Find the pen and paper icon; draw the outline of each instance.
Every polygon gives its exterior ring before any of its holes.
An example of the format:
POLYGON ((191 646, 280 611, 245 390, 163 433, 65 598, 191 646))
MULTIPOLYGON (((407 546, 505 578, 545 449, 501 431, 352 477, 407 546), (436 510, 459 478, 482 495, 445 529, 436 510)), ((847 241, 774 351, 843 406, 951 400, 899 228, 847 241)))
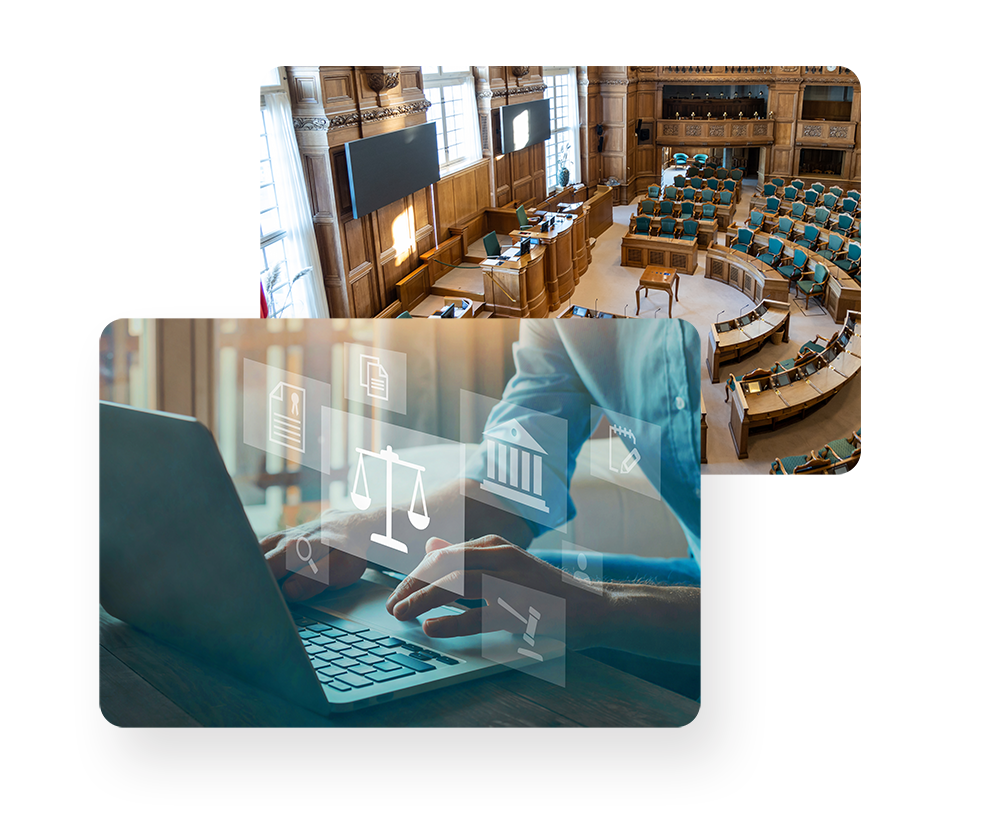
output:
POLYGON ((268 438, 272 442, 304 453, 305 389, 282 381, 271 390, 268 402, 268 438))
POLYGON ((612 440, 608 440, 609 452, 609 470, 619 474, 626 474, 630 473, 640 460, 641 456, 638 450, 635 446, 636 440, 634 433, 630 428, 621 427, 611 424, 610 429, 610 435, 620 437, 623 441, 627 438, 632 442, 633 447, 627 456, 616 466, 613 457, 613 449, 616 441, 612 440))
POLYGON ((360 384, 365 388, 368 397, 388 402, 389 397, 388 383, 389 379, 388 374, 382 365, 379 357, 360 354, 360 384))

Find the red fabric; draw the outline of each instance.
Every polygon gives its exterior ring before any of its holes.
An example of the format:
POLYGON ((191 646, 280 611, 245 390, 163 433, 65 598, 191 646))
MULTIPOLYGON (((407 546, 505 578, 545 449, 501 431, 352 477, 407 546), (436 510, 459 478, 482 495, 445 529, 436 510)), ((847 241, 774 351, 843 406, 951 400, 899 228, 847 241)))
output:
POLYGON ((260 318, 264 319, 268 318, 268 309, 264 291, 262 284, 260 286, 260 318))

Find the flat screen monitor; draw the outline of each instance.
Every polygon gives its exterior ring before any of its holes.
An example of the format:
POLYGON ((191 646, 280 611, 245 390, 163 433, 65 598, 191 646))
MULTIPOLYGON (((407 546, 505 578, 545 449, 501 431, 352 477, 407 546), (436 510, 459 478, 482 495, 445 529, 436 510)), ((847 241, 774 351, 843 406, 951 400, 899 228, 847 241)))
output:
POLYGON ((748 324, 752 321, 752 317, 749 315, 745 315, 738 320, 738 324, 742 327, 748 324))
POLYGON ((550 119, 550 103, 548 99, 533 101, 502 106, 499 111, 500 125, 500 141, 501 153, 505 154, 531 146, 549 139, 551 134, 550 119))
POLYGON ((847 345, 850 340, 850 335, 847 331, 843 331, 840 335, 837 340, 842 348, 846 348, 847 345))
POLYGON ((729 320, 725 322, 717 323, 716 327, 719 333, 726 332, 732 329, 733 325, 729 320))
POLYGON ((802 366, 798 369, 802 372, 804 376, 810 376, 816 372, 819 368, 819 364, 818 360, 814 360, 802 366))
POLYGON ((433 122, 422 124, 345 143, 348 174, 354 217, 359 218, 437 182, 440 178, 437 142, 437 125, 433 122))
POLYGON ((783 372, 775 375, 774 379, 778 387, 785 387, 791 383, 791 376, 790 372, 783 372))

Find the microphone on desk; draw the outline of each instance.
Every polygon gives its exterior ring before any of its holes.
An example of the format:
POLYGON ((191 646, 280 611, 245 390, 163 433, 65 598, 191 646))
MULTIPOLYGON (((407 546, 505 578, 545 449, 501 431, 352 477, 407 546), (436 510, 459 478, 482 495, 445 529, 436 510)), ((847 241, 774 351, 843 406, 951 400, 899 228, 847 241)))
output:
POLYGON ((737 315, 738 328, 742 331, 743 325, 738 321, 742 315, 743 310, 749 307, 751 303, 747 303, 747 304, 743 306, 740 310, 737 315))
POLYGON ((720 310, 719 315, 718 313, 716 319, 716 323, 717 325, 719 321, 719 317, 725 312, 724 308, 723 310, 720 310))

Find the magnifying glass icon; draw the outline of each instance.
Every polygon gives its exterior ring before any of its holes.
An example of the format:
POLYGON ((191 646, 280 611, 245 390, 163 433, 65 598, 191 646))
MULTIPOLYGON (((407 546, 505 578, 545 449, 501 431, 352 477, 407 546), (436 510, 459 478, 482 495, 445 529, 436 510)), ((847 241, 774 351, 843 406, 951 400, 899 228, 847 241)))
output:
POLYGON ((303 537, 296 540, 296 552, 298 556, 303 562, 307 562, 312 570, 313 574, 318 574, 318 567, 312 559, 312 554, 311 545, 308 539, 303 537), (303 554, 301 544, 305 543, 306 551, 306 555, 303 554))

